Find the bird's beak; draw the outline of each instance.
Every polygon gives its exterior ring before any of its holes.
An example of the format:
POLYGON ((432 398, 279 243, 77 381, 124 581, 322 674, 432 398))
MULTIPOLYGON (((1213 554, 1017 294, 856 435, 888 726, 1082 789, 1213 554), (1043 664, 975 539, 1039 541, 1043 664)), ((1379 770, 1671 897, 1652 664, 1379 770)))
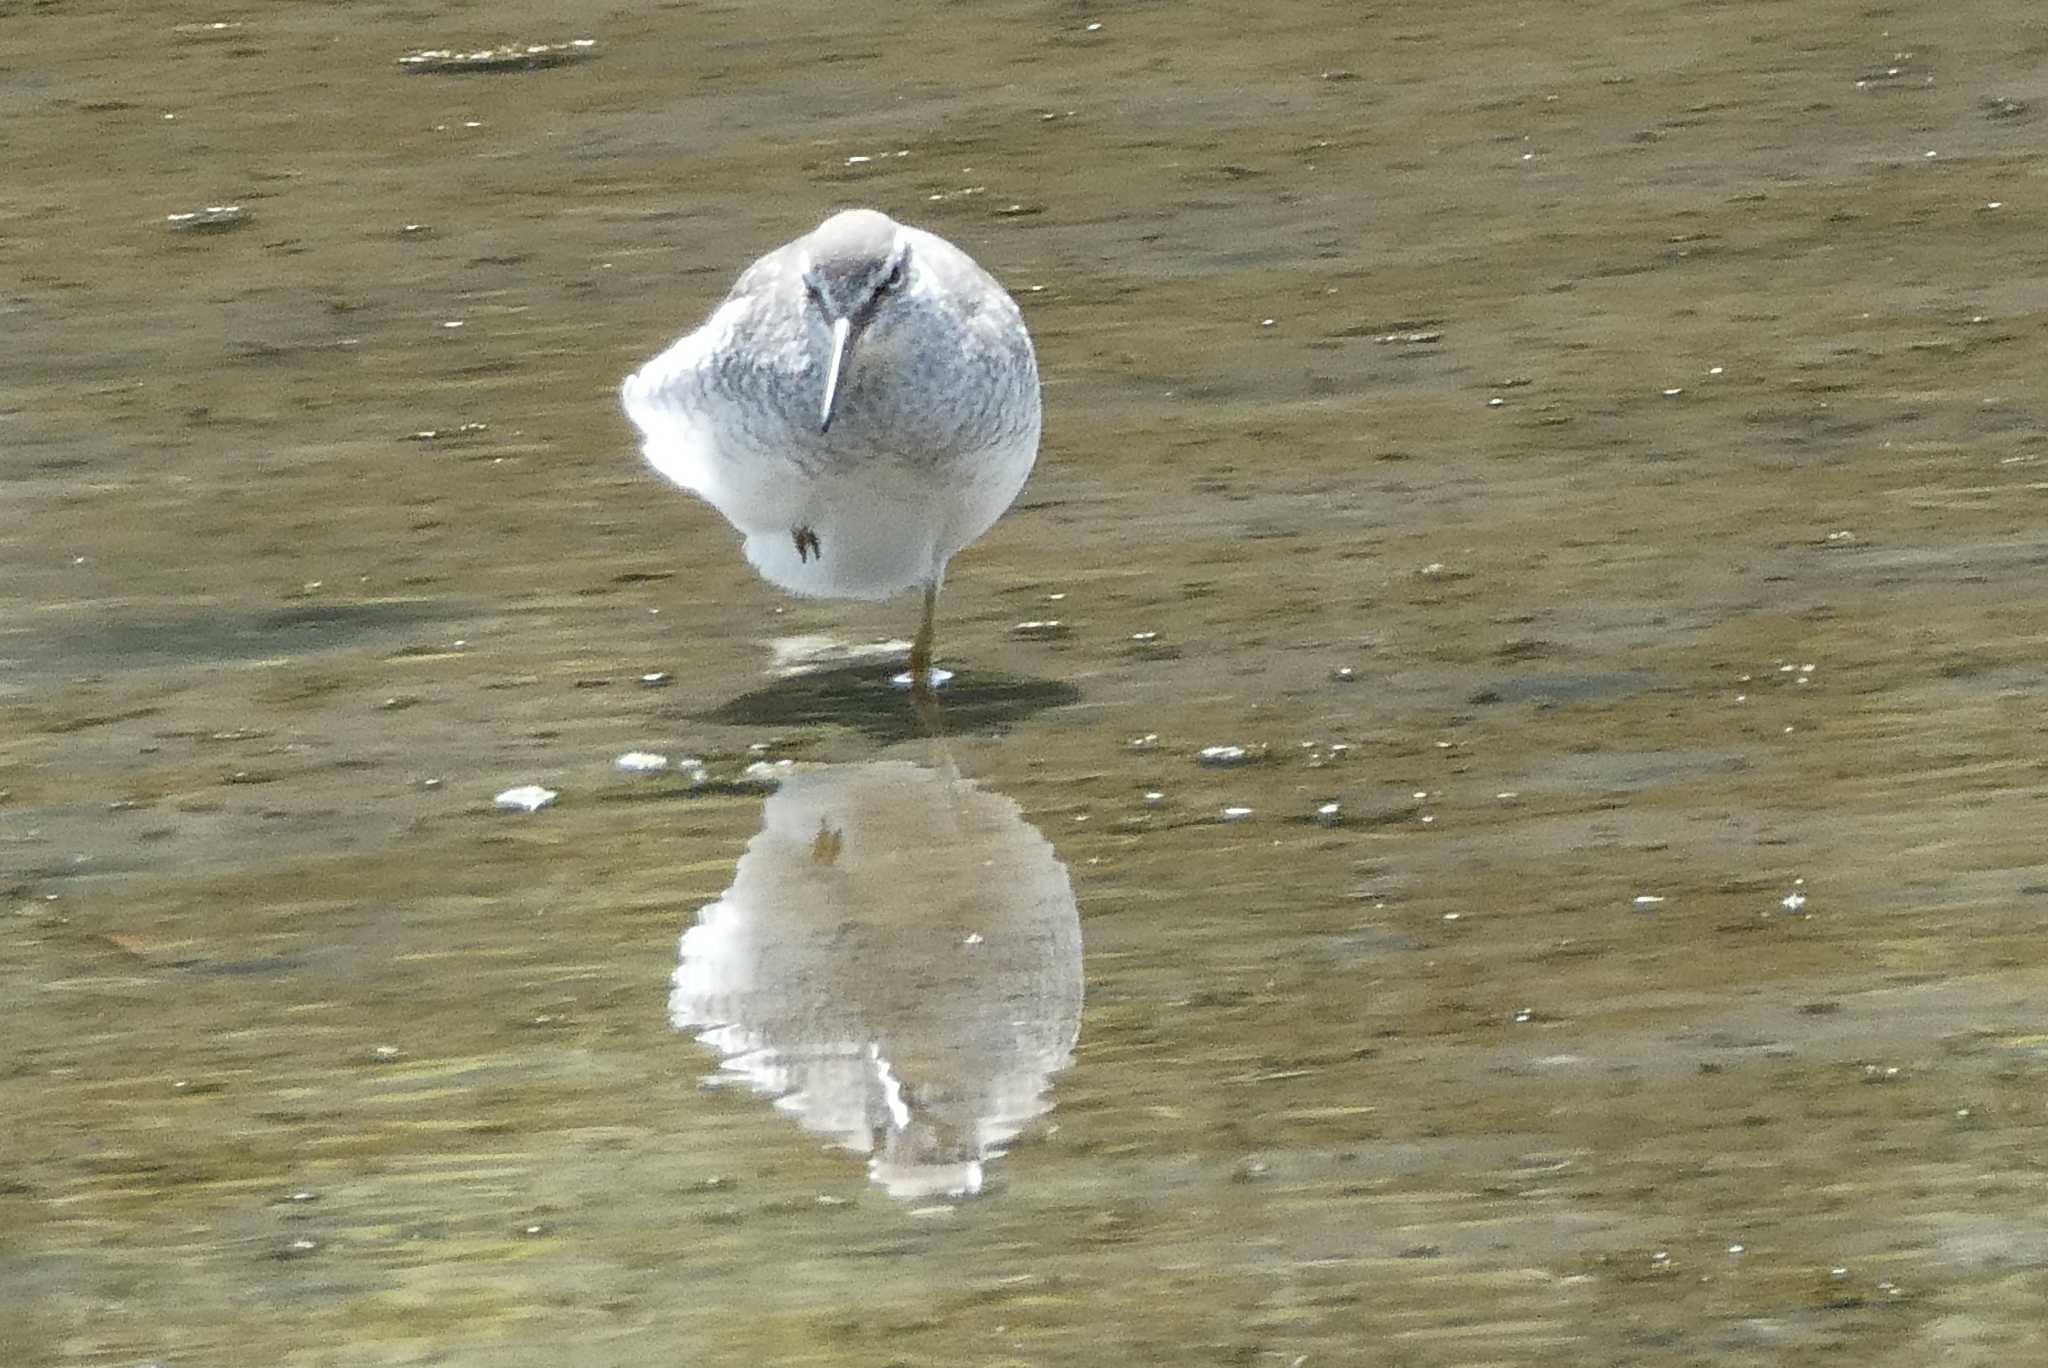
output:
POLYGON ((828 432, 833 420, 840 391, 841 378, 852 340, 852 320, 842 317, 833 320, 828 361, 823 393, 819 427, 821 433, 828 432))

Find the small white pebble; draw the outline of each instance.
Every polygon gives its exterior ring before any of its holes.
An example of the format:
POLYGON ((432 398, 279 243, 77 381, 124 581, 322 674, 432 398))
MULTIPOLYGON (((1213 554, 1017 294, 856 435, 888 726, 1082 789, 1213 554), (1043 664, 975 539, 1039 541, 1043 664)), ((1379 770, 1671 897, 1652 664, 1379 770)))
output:
POLYGON ((1660 905, 1667 900, 1662 896, 1656 895, 1638 895, 1633 900, 1633 906, 1644 907, 1660 905))
POLYGON ((1253 811, 1250 807, 1242 806, 1228 806, 1223 809, 1221 815, 1223 820, 1227 822, 1234 822, 1241 821, 1251 816, 1253 811))
POLYGON ((557 792, 538 785, 530 784, 512 788, 497 794, 494 801, 499 808, 529 812, 537 811, 553 804, 559 796, 557 792))
POLYGON ((657 753, 638 751, 631 751, 618 756, 615 761, 615 766, 620 770, 630 772, 656 772, 667 768, 669 764, 668 757, 657 753))

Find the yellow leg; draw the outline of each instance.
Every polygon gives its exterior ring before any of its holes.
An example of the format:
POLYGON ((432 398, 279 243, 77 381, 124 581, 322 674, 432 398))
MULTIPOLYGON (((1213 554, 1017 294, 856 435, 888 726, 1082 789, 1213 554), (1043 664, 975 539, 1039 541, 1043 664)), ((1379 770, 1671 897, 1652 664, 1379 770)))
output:
POLYGON ((936 736, 939 732, 939 717, 932 684, 932 658, 935 630, 936 583, 929 583, 924 587, 922 619, 913 643, 909 663, 913 703, 929 731, 936 736))
POLYGON ((936 585, 928 584, 924 587, 922 619, 912 647, 909 665, 913 689, 929 688, 935 630, 936 585))

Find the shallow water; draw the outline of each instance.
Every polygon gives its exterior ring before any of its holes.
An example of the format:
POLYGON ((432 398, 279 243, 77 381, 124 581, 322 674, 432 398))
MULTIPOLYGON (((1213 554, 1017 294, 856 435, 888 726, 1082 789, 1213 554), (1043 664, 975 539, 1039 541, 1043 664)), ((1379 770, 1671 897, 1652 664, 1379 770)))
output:
POLYGON ((2041 147, 2048 27, 2034 6, 1450 4, 900 8, 853 25, 834 6, 629 6, 565 27, 558 8, 270 7, 143 16, 114 4, 0 4, 0 319, 0 565, 0 1028, 0 1363, 363 1364, 2021 1364, 2045 1358, 2048 746, 2038 684, 2048 616, 2040 389, 2048 284, 2041 147), (902 637, 916 607, 791 602, 754 580, 718 519, 640 469, 612 395, 617 378, 703 314, 747 258, 847 202, 871 203, 956 238, 1018 292, 1046 372, 1047 448, 1018 508, 955 564, 941 610, 950 740, 923 742, 886 669, 778 677, 774 641, 902 637), (893 1200, 850 1152, 748 1089, 705 1087, 722 1060, 669 1020, 680 935, 729 888, 771 802, 749 764, 955 766, 1064 865, 1079 909, 1084 999, 1072 1055, 970 1199, 893 1200), (587 61, 491 76, 407 74, 406 51, 592 37, 587 61), (614 770, 630 749, 703 758, 708 781, 614 770), (492 795, 534 781, 563 795, 539 814, 498 811, 492 795), (227 203, 230 226, 175 232, 165 216, 227 203))

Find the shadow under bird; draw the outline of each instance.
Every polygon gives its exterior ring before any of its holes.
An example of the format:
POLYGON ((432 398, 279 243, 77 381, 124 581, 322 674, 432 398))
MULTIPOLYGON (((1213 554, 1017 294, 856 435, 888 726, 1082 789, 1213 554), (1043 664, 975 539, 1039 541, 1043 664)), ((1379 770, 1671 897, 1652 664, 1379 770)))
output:
POLYGON ((914 688, 928 687, 937 593, 950 558, 985 532, 1012 503, 1036 460, 1042 406, 1034 351, 1018 306, 990 274, 952 243, 871 209, 835 213, 811 232, 755 260, 706 321, 624 381, 624 410, 641 433, 645 458, 662 475, 712 504, 742 534, 745 556, 764 578, 793 594, 878 600, 922 587, 923 614, 909 664, 914 688))

